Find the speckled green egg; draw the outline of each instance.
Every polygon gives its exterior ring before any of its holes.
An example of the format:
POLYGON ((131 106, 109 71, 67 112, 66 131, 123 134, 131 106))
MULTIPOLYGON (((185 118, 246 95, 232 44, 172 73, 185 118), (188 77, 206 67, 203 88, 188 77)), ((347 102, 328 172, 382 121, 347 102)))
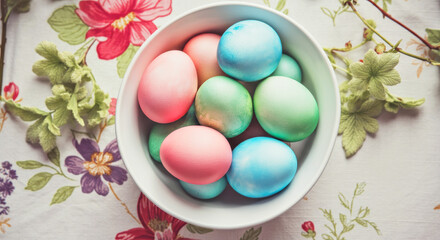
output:
POLYGON ((270 75, 273 76, 282 76, 291 78, 299 82, 303 81, 302 80, 302 73, 301 68, 297 61, 293 58, 285 54, 282 54, 281 59, 276 70, 270 75))
POLYGON ((318 124, 319 116, 318 106, 314 97, 308 89, 300 83, 290 78, 279 76, 265 78, 257 87, 254 96, 254 105, 256 117, 263 129, 271 135, 285 141, 299 141, 304 139, 310 135, 314 131, 318 124))
POLYGON ((171 123, 165 124, 154 123, 153 127, 152 127, 149 135, 148 144, 150 154, 155 161, 161 162, 160 155, 160 148, 165 138, 172 132, 177 129, 187 126, 194 125, 198 124, 195 114, 195 108, 194 103, 183 117, 176 121, 171 123))
POLYGON ((209 79, 200 87, 196 95, 195 104, 196 112, 196 116, 200 124, 216 129, 228 138, 237 136, 245 130, 249 125, 252 119, 253 111, 252 100, 250 95, 246 88, 238 82, 230 78, 222 76, 217 76, 209 79))

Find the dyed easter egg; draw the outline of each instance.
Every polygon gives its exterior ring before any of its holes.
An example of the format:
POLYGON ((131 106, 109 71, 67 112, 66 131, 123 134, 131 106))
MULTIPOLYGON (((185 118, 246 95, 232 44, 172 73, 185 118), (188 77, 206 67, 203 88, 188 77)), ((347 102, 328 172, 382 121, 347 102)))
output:
POLYGON ((194 100, 197 89, 197 74, 196 69, 190 57, 182 51, 172 50, 161 54, 152 61, 145 70, 142 76, 138 89, 138 102, 144 114, 150 119, 159 123, 169 123, 177 120, 186 114, 194 100))
POLYGON ((218 46, 217 55, 219 64, 221 68, 226 74, 243 81, 247 81, 251 82, 260 80, 268 76, 276 69, 282 54, 282 47, 280 38, 274 29, 266 23, 255 20, 245 20, 236 23, 231 26, 223 33, 218 46))
POLYGON ((174 122, 166 124, 162 124, 156 123, 153 125, 149 134, 148 144, 149 152, 153 159, 161 163, 160 156, 160 148, 163 141, 170 133, 179 128, 191 125, 197 125, 197 120, 195 114, 195 109, 194 105, 192 105, 186 115, 174 122))
POLYGON ((205 33, 196 36, 190 39, 186 44, 183 51, 189 55, 193 62, 197 70, 198 82, 199 87, 208 79, 215 76, 224 75, 223 71, 220 68, 217 61, 217 49, 221 36, 217 34, 209 33, 205 33))
POLYGON ((227 183, 226 177, 223 177, 213 183, 201 185, 187 183, 183 181, 179 181, 183 189, 190 195, 196 198, 203 199, 211 199, 219 195, 223 192, 226 187, 227 183))
POLYGON ((163 165, 168 172, 178 179, 191 184, 209 184, 218 180, 224 176, 229 169, 232 159, 232 151, 226 138, 219 132, 211 128, 203 126, 196 125, 194 126, 188 126, 175 130, 165 138, 160 149, 160 157, 163 165))
POLYGON ((226 176, 231 187, 240 194, 252 198, 261 198, 270 196, 284 189, 292 180, 296 174, 297 166, 297 159, 292 149, 284 143, 275 139, 267 137, 256 137, 247 140, 238 145, 233 151, 233 158, 231 166, 226 176))
POLYGON ((285 54, 283 54, 277 68, 276 69, 272 74, 271 76, 283 76, 291 78, 299 82, 303 81, 302 80, 302 73, 301 68, 297 61, 291 57, 285 54))
POLYGON ((199 89, 197 93, 195 102, 196 116, 200 124, 211 127, 221 132, 224 136, 228 138, 236 136, 243 132, 249 125, 251 121, 253 113, 252 100, 250 95, 244 86, 238 82, 230 78, 222 76, 217 76, 207 80, 199 89))
POLYGON ((264 80, 258 85, 254 95, 254 105, 256 118, 266 132, 277 138, 287 141, 299 141, 309 136, 315 129, 318 123, 319 117, 318 105, 315 99, 308 89, 300 83, 290 78, 279 76, 273 76, 264 80))

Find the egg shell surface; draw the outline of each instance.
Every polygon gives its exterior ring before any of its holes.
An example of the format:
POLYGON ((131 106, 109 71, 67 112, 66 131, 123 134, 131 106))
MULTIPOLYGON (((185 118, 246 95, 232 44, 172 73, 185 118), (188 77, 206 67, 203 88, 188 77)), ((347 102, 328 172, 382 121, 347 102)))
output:
POLYGON ((230 185, 235 191, 244 196, 251 198, 261 198, 270 196, 284 189, 292 180, 296 174, 297 166, 297 161, 296 156, 293 151, 289 146, 282 142, 273 138, 265 137, 256 137, 247 140, 238 145, 233 151, 233 158, 231 166, 226 176, 230 185))
POLYGON ((225 75, 218 64, 217 57, 217 52, 218 44, 220 40, 221 36, 217 34, 211 33, 204 33, 196 36, 190 39, 186 44, 183 50, 192 60, 197 70, 198 82, 199 87, 207 80, 212 77, 221 75, 225 75))
POLYGON ((196 69, 190 57, 182 51, 172 50, 161 54, 152 61, 145 70, 142 76, 138 89, 138 102, 144 114, 153 121, 160 123, 168 123, 173 122, 185 115, 193 102, 197 89, 197 74, 196 69))
POLYGON ((274 29, 266 23, 255 20, 245 20, 236 23, 229 27, 223 34, 219 43, 217 52, 218 62, 222 70, 227 74, 234 78, 244 81, 252 82, 260 80, 270 75, 277 67, 282 55, 282 46, 280 38, 274 29))
POLYGON ((219 132, 211 128, 204 126, 194 125, 196 126, 188 126, 175 130, 165 138, 160 149, 160 157, 165 168, 170 174, 182 181, 193 184, 209 184, 215 182, 225 175, 231 165, 232 157, 232 151, 226 138, 219 132))
POLYGON ((271 75, 272 76, 283 76, 291 78, 299 82, 302 82, 302 71, 300 66, 298 62, 293 58, 285 54, 283 54, 277 68, 276 69, 271 75))
POLYGON ((188 112, 183 117, 176 121, 171 123, 166 124, 162 124, 156 123, 153 125, 149 134, 148 144, 149 152, 153 159, 161 163, 160 156, 160 148, 163 141, 170 133, 179 128, 191 125, 195 125, 198 124, 195 114, 195 108, 194 103, 190 108, 188 112))
POLYGON ((201 125, 212 127, 222 133, 226 137, 228 138, 236 136, 242 133, 249 125, 252 119, 253 112, 252 99, 245 87, 238 82, 230 78, 223 76, 217 76, 207 80, 198 90, 195 101, 196 115, 198 120, 201 125))
POLYGON ((227 183, 226 177, 223 177, 213 183, 201 185, 187 183, 183 181, 179 180, 180 183, 183 189, 190 195, 196 198, 203 199, 211 199, 219 195, 223 192, 226 187, 227 183))
POLYGON ((317 126, 319 119, 319 114, 317 102, 309 90, 299 82, 287 77, 279 76, 273 76, 264 80, 258 85, 254 95, 254 105, 256 118, 265 131, 271 135, 279 139, 290 142, 303 140, 311 134, 317 126))

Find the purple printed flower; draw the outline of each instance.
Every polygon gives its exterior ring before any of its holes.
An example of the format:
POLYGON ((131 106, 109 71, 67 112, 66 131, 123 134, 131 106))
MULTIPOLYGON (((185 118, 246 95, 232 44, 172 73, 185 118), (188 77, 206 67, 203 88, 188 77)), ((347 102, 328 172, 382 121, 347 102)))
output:
POLYGON ((0 184, 0 195, 4 198, 6 198, 6 196, 11 195, 11 194, 15 188, 14 188, 13 184, 9 179, 5 180, 1 179, 0 184))
POLYGON ((5 161, 3 162, 2 163, 2 168, 7 169, 7 170, 11 169, 12 165, 10 162, 6 161, 5 161))
POLYGON ((81 185, 83 193, 91 193, 94 189, 97 194, 104 196, 108 194, 109 190, 108 186, 102 182, 101 175, 106 181, 122 185, 127 179, 127 171, 120 167, 110 165, 122 159, 121 158, 116 140, 111 141, 106 147, 102 153, 97 143, 91 139, 84 138, 79 144, 74 138, 73 144, 82 157, 82 158, 75 156, 68 156, 65 160, 65 164, 69 172, 76 175, 84 174, 81 179, 81 185))
POLYGON ((0 205, 5 205, 6 203, 6 199, 0 196, 0 205))
POLYGON ((9 211, 9 207, 7 206, 0 206, 0 215, 8 215, 9 211))
POLYGON ((17 179, 18 177, 16 174, 16 170, 11 170, 13 169, 9 170, 9 177, 12 179, 17 179))

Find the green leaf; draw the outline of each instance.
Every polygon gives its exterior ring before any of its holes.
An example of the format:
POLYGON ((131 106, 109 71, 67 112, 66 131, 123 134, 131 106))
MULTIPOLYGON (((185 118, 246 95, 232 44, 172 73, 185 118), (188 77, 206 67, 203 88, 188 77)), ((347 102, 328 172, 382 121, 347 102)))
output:
POLYGON ((342 193, 339 193, 338 197, 342 206, 349 210, 350 210, 349 204, 350 205, 348 200, 346 198, 342 193))
POLYGON ((7 0, 7 5, 9 8, 13 8, 14 11, 20 13, 28 12, 30 9, 30 1, 32 0, 7 0))
POLYGON ((60 167, 60 153, 58 147, 53 148, 49 153, 48 151, 47 155, 48 159, 54 164, 59 167, 60 167))
POLYGON ((138 50, 140 48, 137 46, 130 45, 124 53, 118 57, 117 58, 117 71, 120 78, 123 78, 128 67, 132 59, 138 50))
POLYGON ((352 230, 355 226, 356 225, 353 224, 349 225, 345 230, 344 228, 345 231, 343 232, 348 232, 352 230))
POLYGON ((83 101, 78 104, 79 112, 80 110, 80 115, 87 115, 87 120, 88 125, 92 127, 96 126, 102 122, 102 120, 106 118, 108 114, 108 108, 109 110, 111 100, 108 94, 104 93, 97 85, 94 85, 94 96, 91 103, 83 101))
POLYGON ((333 240, 335 239, 331 236, 327 234, 323 234, 321 235, 324 240, 333 240))
POLYGON ((38 134, 39 143, 45 152, 47 153, 54 149, 56 146, 56 135, 50 130, 51 126, 55 126, 52 121, 49 115, 48 117, 46 117, 41 125, 40 130, 38 134), (46 119, 50 118, 50 120, 46 119))
POLYGON ((287 9, 283 10, 283 13, 286 15, 290 14, 289 13, 289 11, 290 10, 287 9))
POLYGON ((27 186, 25 188, 26 190, 35 191, 42 189, 45 185, 49 182, 53 175, 52 173, 45 172, 42 172, 38 173, 29 179, 28 182, 27 186))
MULTIPOLYGON (((364 39, 367 41, 371 41, 373 38, 374 32, 369 28, 365 28, 363 35, 364 39)), ((366 21, 370 27, 372 27, 374 30, 377 26, 374 20, 370 19, 367 19, 366 21)))
POLYGON ((276 5, 276 10, 280 11, 285 7, 286 1, 287 0, 279 0, 277 6, 276 5))
POLYGON ((28 160, 26 161, 17 161, 16 164, 20 167, 24 169, 35 169, 39 168, 43 166, 43 164, 37 161, 33 160, 28 160))
POLYGON ((10 113, 14 115, 19 117, 24 121, 33 121, 45 116, 49 114, 49 113, 43 111, 37 108, 33 108, 22 106, 21 104, 17 103, 10 99, 11 100, 6 100, 2 97, 0 95, 0 99, 5 103, 6 110, 10 113))
POLYGON ((67 109, 71 111, 73 115, 75 120, 82 126, 84 126, 84 121, 81 117, 79 113, 78 104, 76 96, 76 94, 72 94, 68 104, 67 105, 67 109))
POLYGON ((58 33, 58 37, 62 40, 66 42, 71 45, 76 45, 84 42, 86 38, 85 39, 86 34, 89 29, 89 27, 85 24, 82 21, 74 11, 78 8, 74 5, 67 5, 62 7, 55 10, 52 14, 48 20, 49 25, 58 33))
POLYGON ((365 91, 367 88, 373 96, 381 100, 385 99, 386 95, 385 87, 382 85, 394 85, 400 83, 401 78, 395 67, 399 61, 399 54, 395 53, 384 53, 379 55, 372 50, 369 50, 364 57, 364 62, 355 62, 350 65, 350 69, 353 75, 353 79, 349 83, 350 90, 353 92, 365 91))
POLYGON ((362 219, 358 218, 356 218, 355 221, 360 225, 364 227, 368 227, 368 225, 366 221, 362 219))
POLYGON ((405 98, 399 97, 394 95, 389 92, 387 92, 386 99, 385 97, 386 102, 384 107, 386 111, 394 113, 397 113, 401 107, 402 108, 409 109, 417 107, 421 105, 425 102, 425 98, 418 99, 410 98, 405 98))
POLYGON ((377 132, 379 127, 377 120, 373 118, 379 115, 383 108, 383 103, 384 102, 372 99, 367 100, 360 105, 360 107, 356 107, 357 103, 356 99, 352 98, 347 104, 355 106, 350 109, 342 108, 341 113, 340 125, 337 133, 342 134, 342 144, 346 154, 346 157, 349 157, 355 154, 360 148, 365 140, 366 136, 366 132, 373 133, 377 132))
POLYGON ((340 221, 345 228, 347 225, 347 219, 346 215, 345 215, 341 213, 340 212, 339 217, 340 221))
POLYGON ((252 226, 252 228, 247 230, 240 239, 241 240, 258 240, 262 230, 262 227, 255 229, 252 226))
POLYGON ((107 126, 110 126, 115 124, 115 116, 111 116, 108 120, 107 122, 107 126))
POLYGON ((53 122, 52 118, 49 114, 44 120, 43 122, 43 126, 47 126, 47 129, 54 135, 59 136, 61 135, 60 130, 53 122))
POLYGON ((354 196, 360 196, 364 191, 365 186, 366 188, 366 183, 364 182, 360 182, 362 183, 358 183, 357 182, 356 187, 354 191, 354 196))
POLYGON ((214 231, 211 229, 205 228, 197 226, 191 224, 187 224, 186 227, 189 232, 197 234, 204 234, 214 231))
MULTIPOLYGON (((48 97, 45 102, 48 109, 52 110, 54 111, 53 116, 53 121, 56 126, 62 126, 68 122, 72 117, 72 113, 67 107, 68 104, 71 97, 71 94, 67 92, 62 92, 64 93, 58 93, 54 96, 48 97)), ((54 87, 57 86, 56 84, 54 87)))
POLYGON ((65 186, 60 188, 59 188, 54 195, 50 204, 51 205, 61 203, 63 202, 72 195, 73 192, 76 187, 74 186, 65 186))
POLYGON ((69 67, 64 63, 65 59, 61 58, 55 44, 45 41, 39 44, 36 48, 37 53, 46 59, 38 61, 33 65, 32 69, 35 74, 39 76, 49 77, 50 80, 53 85, 65 82, 69 79, 71 72, 68 71, 69 67))
POLYGON ((381 232, 380 230, 374 222, 371 222, 367 220, 365 220, 372 228, 373 226, 373 228, 379 236, 380 234, 381 236, 381 232))
POLYGON ((426 28, 425 30, 427 33, 427 38, 428 42, 434 46, 440 46, 440 29, 436 29, 426 28))
POLYGON ((270 1, 268 0, 263 0, 263 3, 269 7, 270 7, 270 1))
POLYGON ((394 114, 398 113, 399 109, 399 105, 394 103, 386 102, 388 103, 385 103, 384 108, 387 112, 396 113, 394 114))
POLYGON ((40 130, 44 121, 45 117, 42 117, 35 122, 27 129, 26 136, 26 142, 34 144, 38 144, 40 140, 39 141, 39 136, 40 130))

